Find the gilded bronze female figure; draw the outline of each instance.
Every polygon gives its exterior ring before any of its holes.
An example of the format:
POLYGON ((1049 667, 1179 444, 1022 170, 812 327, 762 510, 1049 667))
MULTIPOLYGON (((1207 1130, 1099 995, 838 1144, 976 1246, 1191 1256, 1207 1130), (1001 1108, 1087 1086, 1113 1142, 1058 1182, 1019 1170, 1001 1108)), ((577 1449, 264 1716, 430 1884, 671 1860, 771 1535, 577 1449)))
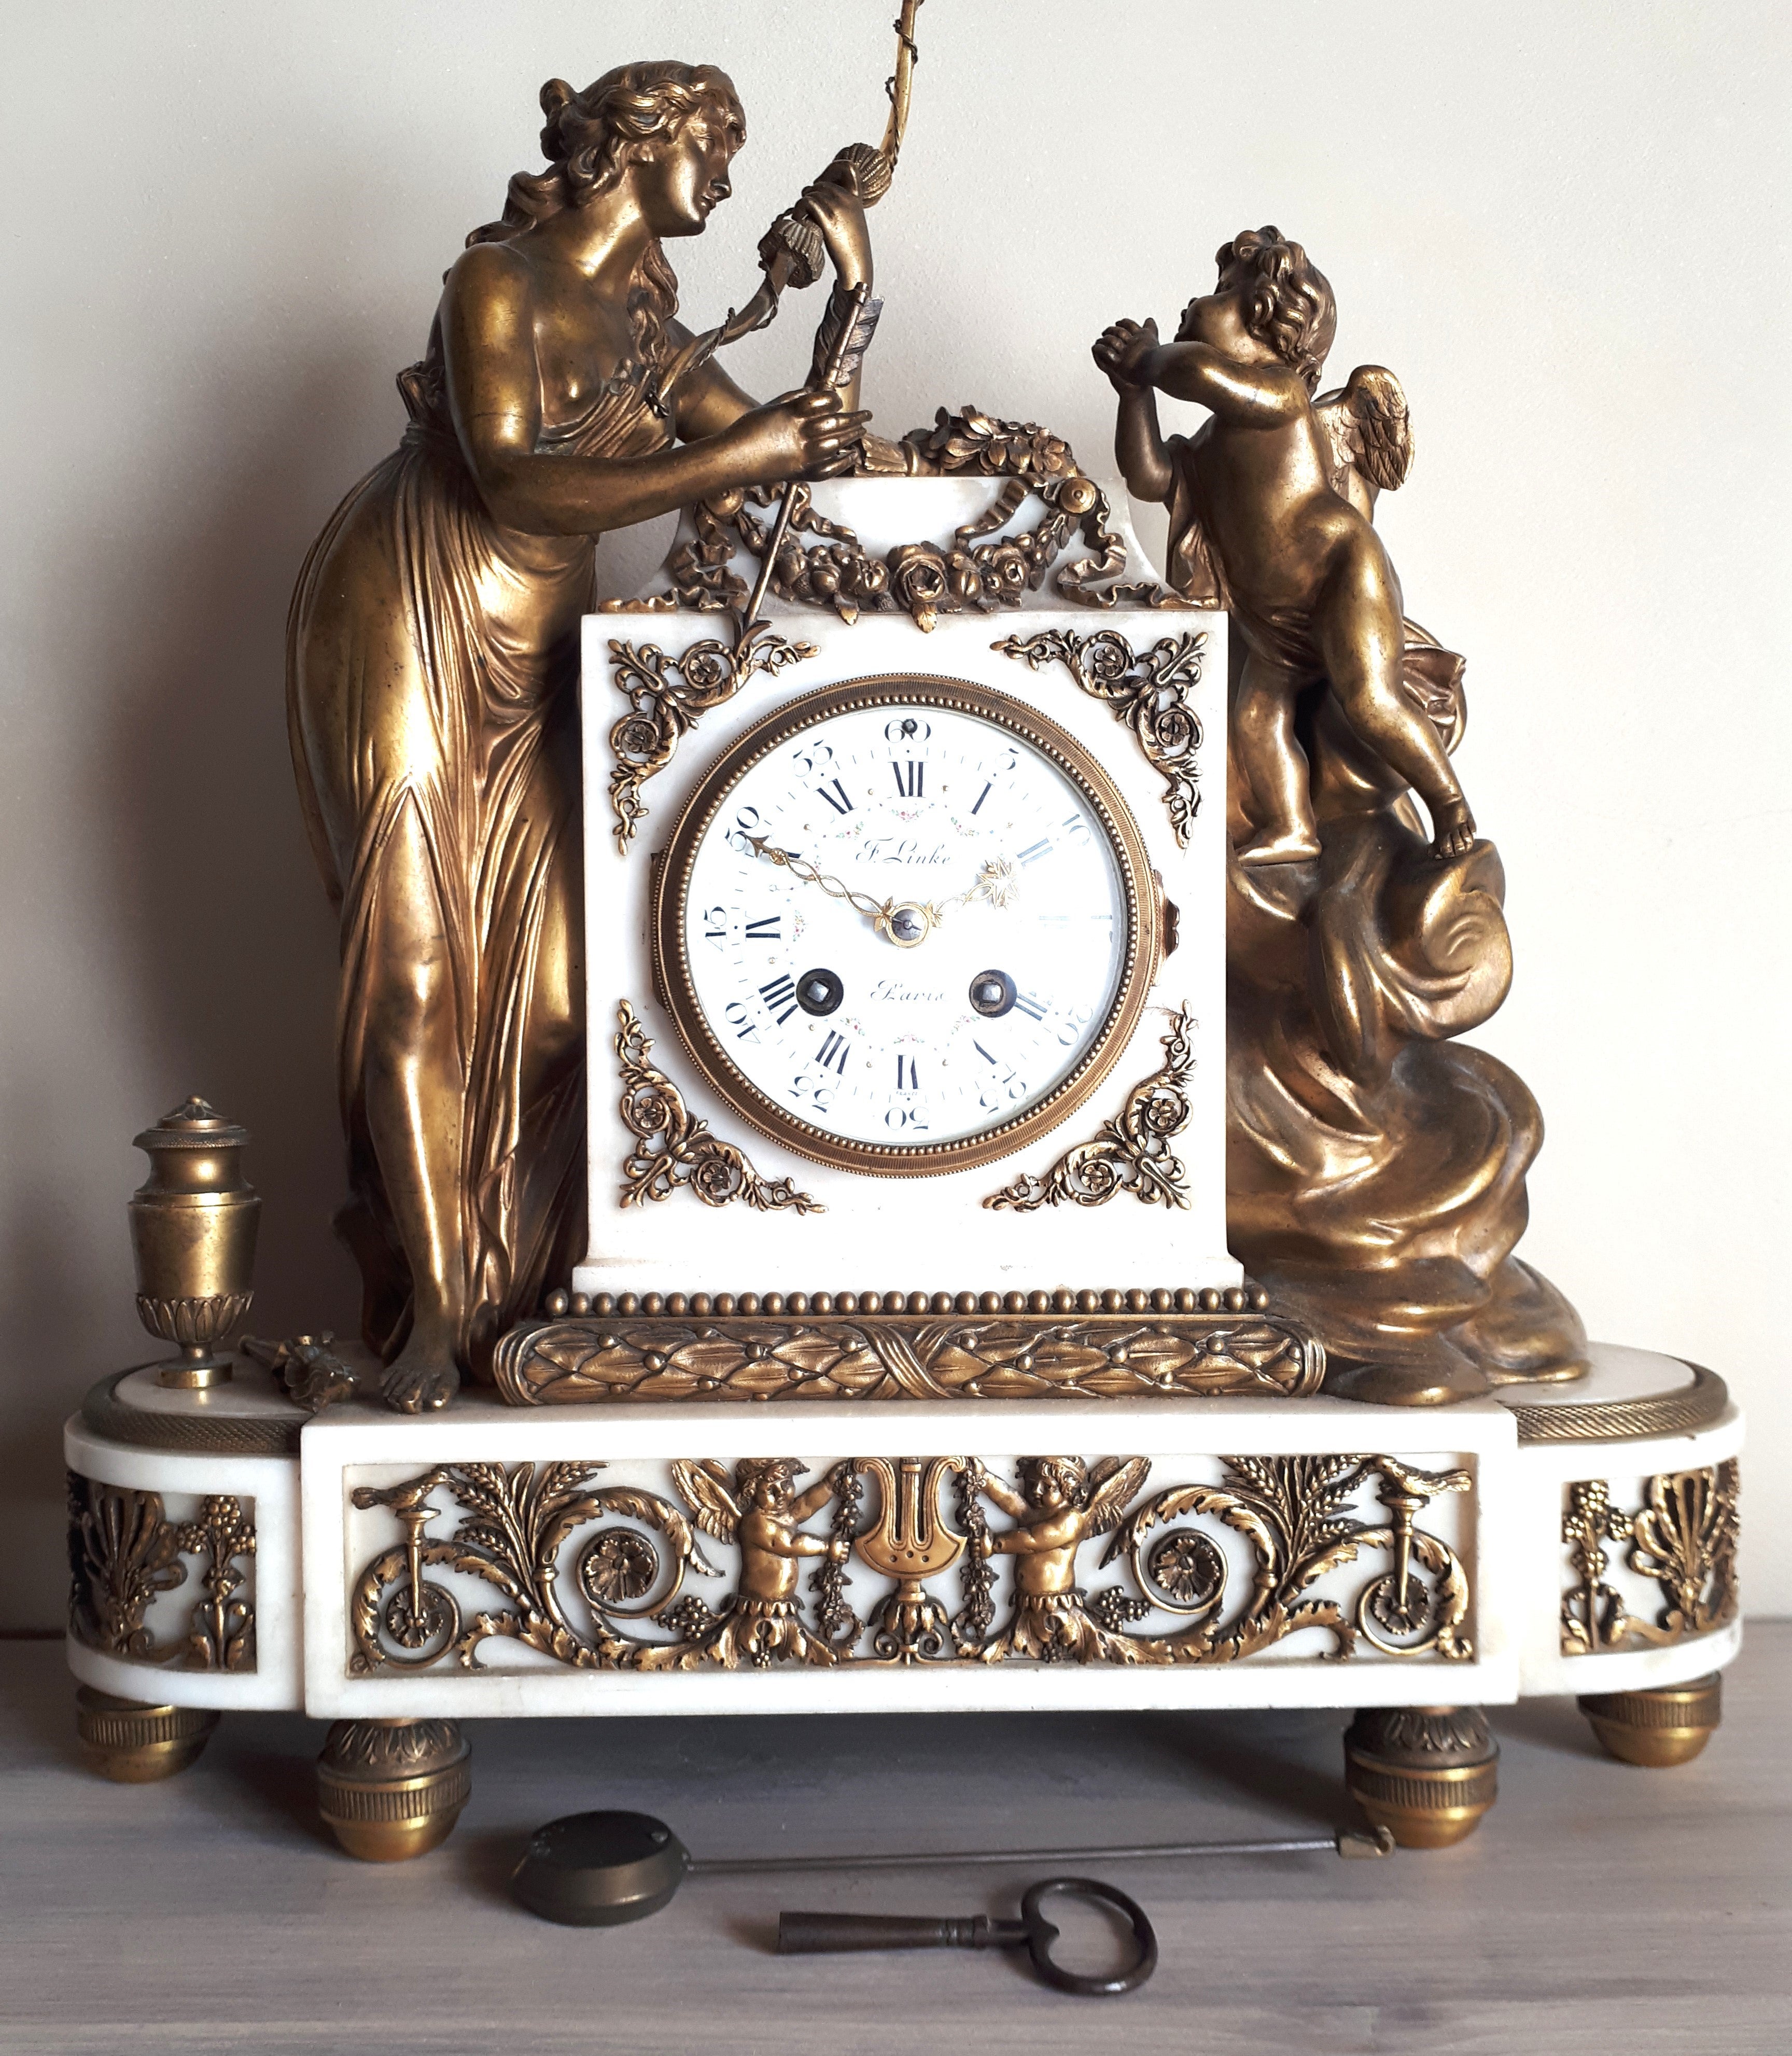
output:
MULTIPOLYGON (((556 80, 543 89, 544 172, 513 178, 502 219, 476 231, 448 277, 425 357, 398 380, 411 419, 401 447, 349 493, 306 559, 288 622, 288 710, 295 769, 316 853, 342 925, 338 1092, 350 1145, 351 1196, 338 1221, 363 1270, 365 1335, 387 1362, 386 1396, 407 1410, 445 1404, 464 1371, 482 1376, 494 1338, 583 1251, 583 1046, 576 702, 578 620, 593 600, 594 542, 604 533, 730 488, 776 482, 838 463, 862 429, 855 392, 803 391, 757 406, 680 326, 665 239, 699 234, 722 200, 746 125, 733 85, 714 67, 655 61, 614 69, 580 93, 556 80)), ((800 207, 848 290, 869 281, 864 208, 848 183, 810 187, 800 207)))

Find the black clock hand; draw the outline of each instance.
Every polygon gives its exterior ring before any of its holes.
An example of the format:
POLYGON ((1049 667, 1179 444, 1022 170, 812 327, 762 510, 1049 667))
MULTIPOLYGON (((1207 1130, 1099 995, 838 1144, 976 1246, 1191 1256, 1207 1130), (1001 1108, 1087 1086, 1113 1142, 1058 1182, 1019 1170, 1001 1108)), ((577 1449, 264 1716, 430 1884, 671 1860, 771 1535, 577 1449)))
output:
POLYGON ((940 924, 947 911, 980 898, 999 909, 1008 904, 1019 891, 1012 860, 999 857, 986 860, 972 884, 965 892, 943 903, 879 901, 856 891, 797 856, 773 844, 764 836, 748 837, 756 854, 791 871, 794 876, 846 902, 872 921, 880 934, 899 947, 914 947, 940 924))
MULTIPOLYGON (((896 900, 873 900, 868 892, 856 892, 841 878, 832 878, 785 849, 781 849, 765 835, 748 836, 755 857, 765 857, 809 886, 818 886, 832 899, 842 899, 856 913, 861 913, 880 934, 888 934, 892 915, 896 912, 896 900)), ((940 919, 940 909, 930 903, 918 908, 927 915, 927 927, 931 931, 940 919)))

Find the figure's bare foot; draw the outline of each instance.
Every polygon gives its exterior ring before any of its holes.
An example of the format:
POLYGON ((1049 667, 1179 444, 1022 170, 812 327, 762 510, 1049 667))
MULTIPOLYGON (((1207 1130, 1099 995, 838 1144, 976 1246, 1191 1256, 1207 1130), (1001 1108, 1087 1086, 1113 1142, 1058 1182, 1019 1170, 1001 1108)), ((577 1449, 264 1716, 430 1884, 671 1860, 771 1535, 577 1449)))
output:
POLYGON ((1442 803, 1433 809, 1433 821, 1435 834, 1432 852, 1440 862, 1469 853, 1478 837, 1474 820, 1466 801, 1459 797, 1455 801, 1442 803))
POLYGON ((1303 862, 1317 859, 1321 853, 1319 839, 1310 829, 1297 827, 1276 833, 1262 832, 1236 847, 1236 855, 1240 865, 1256 866, 1303 862))
POLYGON ((438 1339, 414 1331, 400 1354, 386 1370, 382 1380, 382 1391, 389 1405, 398 1410, 412 1414, 444 1408, 458 1388, 460 1378, 451 1349, 438 1339))

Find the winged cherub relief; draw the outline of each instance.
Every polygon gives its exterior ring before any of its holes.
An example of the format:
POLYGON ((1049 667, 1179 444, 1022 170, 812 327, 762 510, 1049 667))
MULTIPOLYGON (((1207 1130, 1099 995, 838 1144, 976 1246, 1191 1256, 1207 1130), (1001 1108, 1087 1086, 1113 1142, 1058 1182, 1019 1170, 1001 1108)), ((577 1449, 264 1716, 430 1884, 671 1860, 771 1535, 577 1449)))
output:
POLYGON ((736 1463, 731 1480, 726 1467, 711 1459, 675 1461, 671 1467, 677 1488, 702 1532, 740 1550, 738 1588, 720 1616, 707 1615, 678 1644, 643 1651, 641 1668, 693 1668, 706 1660, 727 1666, 745 1660, 760 1668, 781 1659, 827 1667, 836 1662, 836 1651, 804 1627, 798 1592, 801 1560, 821 1557, 843 1564, 851 1551, 849 1536, 826 1537, 804 1533, 800 1525, 833 1498, 845 1466, 838 1466, 801 1493, 793 1489, 805 1467, 793 1458, 752 1458, 736 1463))
POLYGON ((1391 372, 1363 366, 1336 391, 1318 393, 1337 317, 1331 288, 1300 246, 1268 226, 1222 246, 1215 290, 1190 300, 1169 344, 1150 322, 1116 322, 1093 346, 1118 397, 1115 453, 1132 492, 1169 507, 1169 579, 1185 598, 1227 610, 1234 627, 1228 772, 1228 1222, 1230 1247, 1283 1311, 1311 1324, 1329 1353, 1327 1390, 1374 1402, 1421 1404, 1467 1398, 1512 1380, 1573 1378, 1585 1370, 1585 1333, 1565 1299, 1513 1254, 1528 1217, 1525 1176, 1542 1141, 1541 1114, 1521 1081, 1490 1057, 1451 1040, 1490 1018, 1505 997, 1513 971, 1499 852, 1479 836, 1450 759, 1464 730, 1463 661, 1406 617, 1399 579, 1371 524, 1378 494, 1406 480, 1414 448, 1405 395, 1391 372), (1162 437, 1157 392, 1205 405, 1210 417, 1193 437, 1162 437))
POLYGON ((991 1663, 1012 1659, 1137 1662, 1140 1647, 1132 1637, 1106 1631, 1089 1616, 1076 1578, 1078 1552, 1086 1540, 1112 1532, 1149 1475, 1149 1459, 1106 1457, 1091 1467, 1078 1457, 1027 1457, 1018 1461, 1018 1492, 974 1462, 975 1489, 1016 1521, 1016 1526, 991 1538, 987 1554, 1015 1558, 1015 1605, 1011 1617, 1002 1631, 975 1651, 981 1661, 991 1663))

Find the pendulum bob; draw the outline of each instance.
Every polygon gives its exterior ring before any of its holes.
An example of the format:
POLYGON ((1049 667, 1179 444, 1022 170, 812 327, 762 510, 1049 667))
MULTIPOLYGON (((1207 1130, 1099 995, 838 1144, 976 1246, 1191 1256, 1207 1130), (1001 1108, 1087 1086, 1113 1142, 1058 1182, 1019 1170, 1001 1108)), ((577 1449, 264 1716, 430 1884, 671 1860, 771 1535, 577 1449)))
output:
POLYGON ((1472 1708, 1395 1707, 1360 1710, 1344 1738, 1347 1788, 1375 1828, 1387 1829, 1402 1848, 1435 1848, 1452 1845, 1472 1833, 1497 1799, 1497 1747, 1479 1710, 1472 1708))
POLYGON ((1675 1686, 1582 1695, 1576 1701, 1604 1750, 1619 1761, 1644 1767, 1664 1768, 1683 1764, 1700 1754, 1722 1719, 1722 1674, 1714 1673, 1675 1686))
POLYGON ((627 1811, 599 1811, 567 1817, 552 1821, 534 1833, 512 1879, 512 1892, 521 1904, 544 1920, 570 1926, 616 1926, 648 1917, 668 1904, 692 1864, 689 1852, 670 1828, 652 1817, 627 1811))
POLYGON ((220 1117, 207 1103, 196 1097, 134 1139, 150 1158, 150 1175, 129 1203, 140 1319, 154 1336, 179 1346, 180 1354, 160 1367, 159 1382, 168 1386, 205 1387, 231 1378, 231 1357, 219 1346, 247 1314, 252 1300, 253 1267, 261 1200, 242 1176, 240 1157, 248 1133, 220 1117))
POLYGON ((470 1748, 457 1722, 445 1720, 341 1721, 332 1725, 316 1767, 320 1813, 346 1852, 368 1861, 397 1862, 426 1853, 446 1841, 470 1794, 470 1748))
POLYGON ((140 1702, 81 1686, 77 1691, 77 1732, 90 1765, 110 1780, 126 1783, 148 1783, 169 1777, 190 1767, 204 1748, 221 1717, 216 1710, 140 1702))

